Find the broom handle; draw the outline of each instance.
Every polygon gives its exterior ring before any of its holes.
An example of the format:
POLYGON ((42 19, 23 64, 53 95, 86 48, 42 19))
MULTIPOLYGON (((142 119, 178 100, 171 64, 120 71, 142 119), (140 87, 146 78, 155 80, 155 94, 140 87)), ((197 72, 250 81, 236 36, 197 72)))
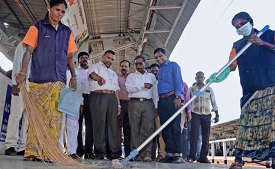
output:
MULTIPOLYGON (((148 138, 137 148, 137 151, 139 151, 144 147, 158 134, 173 120, 180 114, 182 110, 186 108, 193 100, 200 96, 205 89, 209 86, 210 86, 212 82, 208 82, 208 83, 204 85, 201 89, 197 91, 193 97, 186 103, 175 113, 158 129, 148 138)), ((216 76, 218 76, 238 58, 252 43, 249 42, 224 66, 219 70, 216 76)), ((260 37, 261 35, 269 29, 269 27, 267 24, 256 36, 260 37)))

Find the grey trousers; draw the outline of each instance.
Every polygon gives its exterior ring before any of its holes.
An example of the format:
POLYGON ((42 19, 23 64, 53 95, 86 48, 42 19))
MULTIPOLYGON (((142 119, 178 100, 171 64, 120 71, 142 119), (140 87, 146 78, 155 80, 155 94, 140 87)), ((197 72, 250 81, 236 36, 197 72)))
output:
MULTIPOLYGON (((128 110, 129 118, 131 129, 131 149, 135 149, 139 146, 149 137, 153 134, 154 130, 154 105, 153 100, 140 101, 134 100, 130 100, 128 104, 128 110)), ((151 157, 151 153, 152 141, 146 145, 140 152, 142 157, 151 157)))
POLYGON ((93 126, 93 134, 94 142, 95 154, 106 154, 105 132, 106 128, 107 128, 108 139, 110 151, 111 154, 117 154, 121 153, 121 148, 119 132, 117 121, 118 105, 117 99, 115 95, 115 94, 93 93, 89 96, 89 101, 91 114, 93 126))

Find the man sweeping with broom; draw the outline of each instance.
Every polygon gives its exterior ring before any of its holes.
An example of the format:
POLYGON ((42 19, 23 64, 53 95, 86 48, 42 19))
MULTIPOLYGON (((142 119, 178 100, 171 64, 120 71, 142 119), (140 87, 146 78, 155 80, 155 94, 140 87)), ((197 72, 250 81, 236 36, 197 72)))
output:
POLYGON ((61 127, 61 122, 62 114, 57 109, 60 91, 65 87, 66 79, 66 70, 68 65, 72 75, 70 80, 70 84, 76 91, 76 77, 72 53, 76 51, 77 49, 73 36, 69 27, 62 24, 60 20, 65 15, 65 11, 67 7, 65 0, 50 0, 48 8, 48 13, 44 19, 39 21, 30 27, 22 43, 26 47, 26 51, 24 54, 22 62, 22 67, 16 78, 17 83, 22 86, 25 83, 27 66, 32 54, 31 69, 29 80, 30 98, 29 103, 33 101, 35 110, 31 110, 28 116, 34 116, 38 114, 38 117, 43 119, 39 122, 30 123, 28 134, 28 138, 24 158, 26 160, 39 160, 56 162, 57 157, 51 157, 56 154, 50 152, 54 149, 48 144, 43 144, 48 137, 48 141, 52 143, 55 147, 55 142, 57 144, 61 127), (43 128, 47 133, 38 135, 38 131, 37 128, 43 128), (44 125, 39 125, 41 121, 44 125))

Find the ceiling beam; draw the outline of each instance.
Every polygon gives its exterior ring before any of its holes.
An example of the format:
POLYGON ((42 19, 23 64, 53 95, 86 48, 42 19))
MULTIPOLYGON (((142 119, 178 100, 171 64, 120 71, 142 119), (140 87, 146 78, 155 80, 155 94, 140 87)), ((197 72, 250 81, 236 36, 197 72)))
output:
MULTIPOLYGON (((113 48, 115 49, 110 49, 116 52, 129 48, 137 44, 135 43, 137 42, 130 42, 120 45, 117 46, 113 48)), ((98 58, 102 57, 102 56, 105 52, 105 50, 104 50, 101 52, 90 55, 90 60, 98 59, 98 58)))
MULTIPOLYGON (((90 42, 92 42, 90 43, 102 41, 108 39, 113 39, 115 42, 115 40, 128 39, 131 37, 127 35, 126 36, 122 36, 110 37, 95 39, 91 39, 87 41, 90 42)), ((103 35, 104 37, 104 34, 100 34, 103 35)), ((106 35, 108 35, 107 33, 106 35)))
POLYGON ((158 33, 167 33, 171 31, 169 30, 147 30, 143 33, 147 34, 158 33))
POLYGON ((153 10, 164 10, 175 9, 179 9, 183 6, 179 5, 164 5, 162 6, 152 6, 148 9, 153 10))
POLYGON ((19 18, 16 13, 13 9, 13 7, 11 7, 7 0, 3 0, 6 5, 12 13, 23 29, 24 27, 24 25, 19 18))
POLYGON ((183 0, 182 6, 181 7, 175 20, 173 24, 170 32, 164 44, 164 48, 166 48, 169 41, 171 37, 178 22, 180 18, 181 17, 186 5, 188 1, 189 0, 183 0))
POLYGON ((149 7, 147 11, 146 12, 146 13, 142 29, 141 36, 139 44, 138 56, 139 54, 140 56, 143 46, 145 33, 147 26, 148 23, 150 18, 150 13, 153 11, 149 10, 150 8, 153 4, 153 0, 150 0, 148 3, 148 7, 149 7))

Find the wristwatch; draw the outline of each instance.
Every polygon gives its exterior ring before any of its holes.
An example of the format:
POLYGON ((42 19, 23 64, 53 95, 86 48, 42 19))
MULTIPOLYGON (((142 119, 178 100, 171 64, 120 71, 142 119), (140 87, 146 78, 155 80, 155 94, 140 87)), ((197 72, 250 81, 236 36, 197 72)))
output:
POLYGON ((180 99, 180 96, 176 96, 176 99, 180 99))

